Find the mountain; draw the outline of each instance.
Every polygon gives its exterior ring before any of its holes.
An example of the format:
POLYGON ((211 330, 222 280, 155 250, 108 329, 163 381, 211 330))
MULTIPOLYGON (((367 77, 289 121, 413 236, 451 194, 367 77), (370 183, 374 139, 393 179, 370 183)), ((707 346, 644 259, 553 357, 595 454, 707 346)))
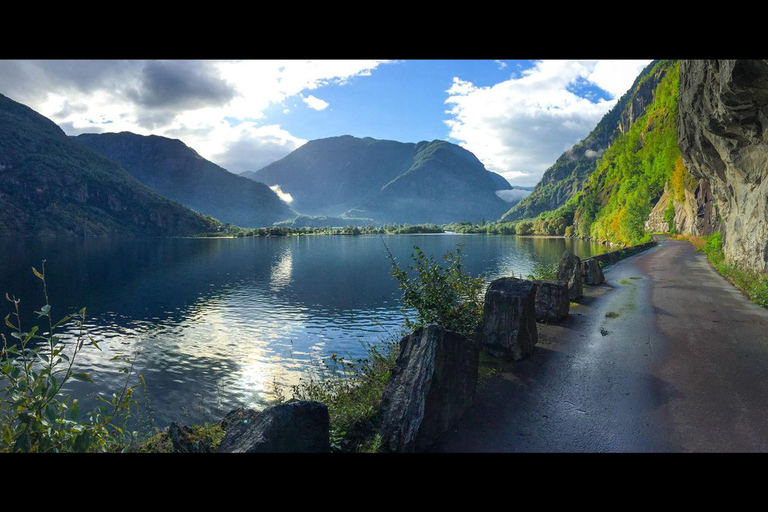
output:
POLYGON ((224 222, 244 227, 271 226, 274 222, 296 217, 296 213, 267 186, 232 173, 205 159, 179 140, 152 135, 143 136, 127 132, 120 133, 84 134, 77 136, 75 140, 120 165, 138 180, 156 192, 194 210, 214 217, 224 222))
POLYGON ((641 116, 649 103, 652 92, 657 82, 652 72, 659 61, 654 61, 637 77, 632 87, 620 98, 616 104, 601 120, 588 136, 559 157, 556 161, 544 174, 532 193, 504 214, 502 220, 508 221, 534 217, 545 211, 553 210, 561 206, 581 190, 595 167, 598 160, 617 137, 628 130, 633 121, 641 116))
POLYGON ((0 95, 0 234, 46 234, 183 236, 220 230, 221 224, 217 220, 197 213, 155 193, 113 162, 72 140, 56 124, 26 106, 0 95))
POLYGON ((510 206, 495 195, 495 191, 511 189, 510 184, 500 175, 487 171, 475 156, 456 145, 441 141, 410 143, 354 137, 346 135, 310 141, 285 157, 257 171, 241 174, 271 186, 276 185, 293 197, 292 207, 303 214, 312 215, 371 217, 380 222, 402 222, 406 223, 437 222, 449 217, 452 221, 495 219, 510 206))
POLYGON ((636 244, 651 240, 645 226, 653 207, 659 200, 666 188, 673 188, 678 196, 684 194, 683 190, 693 185, 683 164, 677 141, 677 117, 679 86, 679 61, 657 61, 649 72, 644 73, 644 83, 652 84, 640 116, 628 123, 602 156, 577 199, 573 222, 575 232, 581 236, 601 241, 617 242, 625 244, 636 244))
POLYGON ((293 197, 292 207, 303 214, 338 216, 372 195, 411 166, 414 155, 414 145, 369 138, 362 139, 350 136, 342 136, 309 141, 285 157, 253 173, 243 175, 271 186, 279 185, 282 191, 293 197))
MULTIPOLYGON (((663 60, 654 62, 634 84, 621 116, 617 117, 617 134, 595 162, 594 167, 583 181, 580 190, 558 208, 540 213, 535 219, 518 222, 516 233, 525 233, 576 236, 597 241, 634 245, 650 240, 649 229, 667 231, 666 218, 675 214, 670 205, 707 192, 690 174, 683 162, 677 139, 677 126, 679 83, 679 61, 663 60)), ((686 226, 697 226, 705 223, 691 218, 691 206, 680 204, 680 220, 686 215, 686 226)))
POLYGON ((499 184, 472 153, 456 145, 441 141, 434 141, 417 146, 418 151, 410 168, 346 214, 357 217, 371 217, 385 222, 404 223, 446 223, 462 221, 496 220, 510 205, 496 195, 499 184))
POLYGON ((521 221, 514 229, 543 233, 548 226, 562 227, 565 234, 601 241, 635 244, 649 240, 651 231, 674 232, 702 236, 720 233, 725 260, 732 273, 759 285, 759 273, 768 271, 768 124, 768 60, 676 60, 655 61, 636 84, 619 122, 619 132, 596 164, 583 188, 559 208, 542 213, 533 221, 521 221))

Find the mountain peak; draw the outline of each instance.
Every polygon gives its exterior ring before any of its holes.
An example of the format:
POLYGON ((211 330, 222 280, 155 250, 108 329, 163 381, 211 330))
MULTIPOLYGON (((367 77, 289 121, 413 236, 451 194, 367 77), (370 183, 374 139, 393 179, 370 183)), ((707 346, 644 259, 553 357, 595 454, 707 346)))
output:
POLYGON ((512 187, 501 176, 487 171, 481 162, 469 151, 445 140, 422 141, 417 144, 344 135, 310 141, 284 158, 250 174, 252 178, 270 185, 279 185, 281 190, 294 198, 293 208, 304 214, 313 215, 369 217, 381 222, 403 222, 410 223, 476 220, 497 218, 510 206, 495 195, 495 191, 512 187), (409 215, 406 199, 418 203, 419 214, 409 215))

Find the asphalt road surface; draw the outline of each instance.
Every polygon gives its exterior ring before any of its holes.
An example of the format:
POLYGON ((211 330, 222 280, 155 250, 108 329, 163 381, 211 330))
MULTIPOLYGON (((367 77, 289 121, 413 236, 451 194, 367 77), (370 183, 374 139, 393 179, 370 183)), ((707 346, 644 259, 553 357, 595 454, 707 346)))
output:
POLYGON ((506 365, 503 371, 480 389, 474 403, 455 430, 444 435, 433 451, 444 452, 768 452, 768 309, 753 304, 713 269, 703 253, 697 253, 689 242, 661 238, 658 246, 606 268, 606 283, 595 287, 585 286, 585 296, 560 325, 539 325, 539 341, 531 357, 506 365))

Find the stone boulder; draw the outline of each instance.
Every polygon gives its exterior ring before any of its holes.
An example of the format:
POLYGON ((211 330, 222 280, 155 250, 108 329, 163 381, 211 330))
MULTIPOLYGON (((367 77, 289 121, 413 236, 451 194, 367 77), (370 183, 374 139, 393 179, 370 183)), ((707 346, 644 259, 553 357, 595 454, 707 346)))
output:
POLYGON ((599 285, 605 281, 604 273, 597 259, 587 258, 581 262, 581 271, 583 283, 589 285, 599 285))
POLYGON ((440 435, 453 426, 471 405, 477 382, 479 355, 479 347, 475 341, 459 333, 447 330, 435 323, 418 329, 400 341, 400 352, 382 397, 381 408, 381 420, 382 446, 387 450, 395 452, 409 452, 422 451, 434 443, 440 435))
POLYGON ((569 313, 570 303, 568 288, 568 283, 564 281, 558 281, 536 280, 535 282, 537 287, 535 301, 535 306, 536 320, 540 322, 549 323, 556 323, 567 317, 569 313))
POLYGON ((226 428, 226 433, 221 443, 217 449, 218 453, 318 453, 330 451, 330 422, 327 406, 319 402, 311 401, 292 401, 287 403, 269 407, 258 413, 239 413, 237 417, 231 419, 229 414, 222 423, 226 428))
POLYGON ((506 359, 518 360, 526 355, 530 354, 538 340, 538 336, 536 324, 536 309, 535 302, 537 285, 533 282, 512 277, 495 279, 487 288, 484 300, 482 328, 482 342, 485 349, 492 355, 506 359))
POLYGON ((569 290, 569 297, 571 301, 575 301, 583 295, 583 283, 581 271, 581 262, 580 258, 569 251, 565 251, 562 256, 558 267, 557 280, 567 282, 569 290))
POLYGON ((238 408, 229 412, 219 423, 220 427, 226 432, 233 426, 240 424, 244 425, 254 420, 258 416, 259 412, 245 408, 238 408))

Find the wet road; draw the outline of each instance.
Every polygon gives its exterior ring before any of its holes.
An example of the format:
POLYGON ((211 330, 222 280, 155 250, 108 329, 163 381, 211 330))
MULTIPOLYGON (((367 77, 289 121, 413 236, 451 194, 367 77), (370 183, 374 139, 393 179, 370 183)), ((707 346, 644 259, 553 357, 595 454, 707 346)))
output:
POLYGON ((622 261, 606 271, 606 283, 597 287, 585 287, 586 295, 571 311, 568 319, 555 326, 539 326, 539 343, 530 358, 511 364, 478 392, 477 400, 454 431, 446 434, 434 450, 440 452, 707 452, 768 451, 768 310, 753 304, 711 267, 703 254, 684 241, 661 239, 659 246, 622 261))

